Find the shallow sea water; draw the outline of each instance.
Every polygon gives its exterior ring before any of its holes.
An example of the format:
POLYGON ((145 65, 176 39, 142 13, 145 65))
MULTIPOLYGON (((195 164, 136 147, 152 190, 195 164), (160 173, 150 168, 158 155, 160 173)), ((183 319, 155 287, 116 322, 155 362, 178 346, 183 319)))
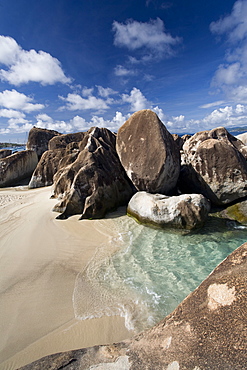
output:
POLYGON ((188 233, 177 232, 152 228, 138 224, 131 218, 127 216, 114 217, 114 224, 118 237, 113 239, 110 246, 101 247, 85 269, 77 276, 73 298, 75 316, 79 319, 84 319, 109 315, 120 315, 125 317, 125 324, 128 329, 138 332, 152 326, 174 310, 181 301, 191 292, 211 273, 213 269, 235 249, 247 241, 247 228, 238 226, 233 222, 210 218, 203 229, 188 233))

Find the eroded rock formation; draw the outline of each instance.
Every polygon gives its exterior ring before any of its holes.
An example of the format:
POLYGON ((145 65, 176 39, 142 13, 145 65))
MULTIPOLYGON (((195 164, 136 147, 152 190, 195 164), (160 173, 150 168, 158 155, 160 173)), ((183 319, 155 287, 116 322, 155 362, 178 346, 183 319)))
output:
POLYGON ((138 190, 153 193, 169 194, 176 186, 179 175, 180 167, 180 156, 178 146, 175 144, 172 136, 167 130, 156 114, 150 110, 143 110, 135 113, 122 125, 117 134, 117 152, 121 162, 128 176, 138 190))
POLYGON ((65 134, 57 136, 55 136, 49 141, 48 145, 48 149, 51 150, 63 148, 66 148, 68 144, 73 143, 80 142, 83 138, 85 135, 86 134, 82 132, 78 132, 78 133, 65 134))
POLYGON ((0 187, 3 187, 15 185, 20 181, 31 176, 38 162, 38 158, 36 152, 29 150, 17 152, 5 158, 0 159, 0 187))
POLYGON ((142 223, 148 224, 152 224, 163 227, 171 227, 181 229, 186 229, 191 230, 199 227, 203 225, 207 217, 210 210, 210 203, 202 194, 194 194, 175 196, 171 196, 171 197, 159 194, 152 194, 144 192, 137 192, 131 199, 128 205, 127 213, 142 223))
POLYGON ((205 370, 245 370, 247 361, 247 318, 246 314, 247 298, 247 242, 228 256, 202 283, 197 289, 193 292, 167 317, 151 329, 144 332, 129 340, 117 344, 102 346, 96 346, 91 348, 72 351, 48 356, 22 368, 22 370, 60 369, 73 370, 99 369, 126 370, 205 370))
POLYGON ((229 134, 225 128, 221 127, 210 131, 199 132, 185 142, 183 146, 184 154, 184 164, 181 171, 179 186, 182 193, 189 193, 191 192, 200 193, 211 200, 214 204, 221 205, 227 204, 247 195, 247 164, 246 160, 240 151, 245 146, 242 142, 229 134))
POLYGON ((1 149, 0 152, 0 159, 3 158, 5 158, 11 155, 12 154, 12 150, 8 149, 1 149))
POLYGON ((121 205, 127 204, 133 193, 133 187, 126 175, 115 150, 115 135, 106 129, 92 128, 79 144, 80 153, 74 163, 60 169, 54 177, 54 196, 62 200, 55 206, 54 210, 62 214, 57 218, 65 218, 74 214, 81 214, 81 218, 100 218, 104 216, 106 212, 111 210, 121 205))
POLYGON ((40 128, 34 127, 30 130, 26 147, 28 150, 32 150, 36 152, 39 158, 40 158, 45 151, 48 150, 48 146, 49 140, 51 140, 54 136, 61 135, 61 134, 56 131, 40 128))

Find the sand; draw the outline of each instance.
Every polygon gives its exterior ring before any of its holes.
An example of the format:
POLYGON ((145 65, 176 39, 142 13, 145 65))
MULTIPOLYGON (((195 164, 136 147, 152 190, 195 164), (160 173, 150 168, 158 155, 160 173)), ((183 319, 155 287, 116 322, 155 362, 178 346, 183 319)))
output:
POLYGON ((0 369, 16 369, 39 358, 52 353, 101 344, 113 343, 130 337, 133 333, 129 332, 124 325, 124 319, 118 316, 105 317, 86 320, 79 320, 75 318, 73 306, 73 293, 77 275, 82 272, 92 258, 99 247, 109 244, 115 236, 113 223, 111 219, 78 221, 79 216, 74 216, 66 220, 56 220, 57 213, 51 211, 57 200, 49 199, 52 192, 52 187, 29 190, 23 186, 16 188, 0 189, 0 333, 0 369))

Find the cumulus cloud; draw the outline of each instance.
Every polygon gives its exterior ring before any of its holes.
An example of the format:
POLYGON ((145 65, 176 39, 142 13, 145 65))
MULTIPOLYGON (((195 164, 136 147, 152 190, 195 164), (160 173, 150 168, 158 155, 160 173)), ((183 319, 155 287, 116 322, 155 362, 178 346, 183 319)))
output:
POLYGON ((52 130, 55 130, 62 133, 68 133, 73 131, 73 126, 71 123, 67 123, 64 121, 54 120, 53 118, 46 114, 40 114, 36 116, 37 121, 35 124, 36 127, 44 128, 52 130))
POLYGON ((106 101, 100 98, 90 95, 85 98, 78 94, 75 94, 69 93, 66 98, 60 96, 60 99, 66 102, 66 106, 62 108, 64 109, 65 108, 69 110, 105 110, 109 108, 109 107, 106 101))
POLYGON ((117 65, 114 70, 115 75, 121 77, 133 76, 137 74, 136 73, 134 70, 128 69, 124 67, 121 65, 117 65))
POLYGON ((54 58, 50 54, 43 51, 39 51, 31 50, 27 51, 22 49, 12 37, 0 36, 0 64, 5 65, 6 69, 0 69, 0 79, 16 86, 30 82, 37 82, 43 85, 51 85, 58 82, 65 83, 71 82, 70 78, 66 77, 62 69, 61 64, 58 59, 54 58))
POLYGON ((148 108, 149 106, 148 102, 145 96, 144 96, 140 90, 134 87, 130 93, 131 94, 123 94, 122 97, 123 102, 127 102, 130 103, 130 111, 133 112, 144 109, 148 108))
POLYGON ((9 118, 15 118, 19 119, 24 118, 27 116, 22 112, 11 109, 0 109, 0 117, 9 118))
POLYGON ((97 86, 99 95, 104 98, 108 98, 109 96, 117 94, 117 92, 110 88, 109 87, 105 88, 101 86, 97 86))
POLYGON ((234 5, 231 14, 221 18, 217 21, 211 23, 210 28, 211 32, 219 37, 224 37, 227 42, 227 49, 225 55, 225 63, 220 64, 212 80, 212 86, 220 89, 231 99, 240 102, 247 102, 246 88, 247 84, 247 0, 237 0, 234 5))
POLYGON ((36 104, 32 103, 33 99, 34 98, 24 95, 26 94, 20 93, 14 89, 10 90, 6 90, 0 93, 0 106, 1 106, 8 109, 14 109, 23 111, 27 112, 31 112, 43 109, 45 105, 41 104, 36 104))
POLYGON ((134 50, 142 48, 149 49, 155 51, 160 51, 165 52, 168 54, 172 54, 171 47, 177 44, 182 40, 178 37, 174 37, 170 34, 166 32, 163 21, 159 17, 155 20, 151 20, 145 23, 132 20, 128 20, 125 24, 114 21, 113 24, 114 38, 114 42, 115 46, 128 48, 130 50, 134 50))

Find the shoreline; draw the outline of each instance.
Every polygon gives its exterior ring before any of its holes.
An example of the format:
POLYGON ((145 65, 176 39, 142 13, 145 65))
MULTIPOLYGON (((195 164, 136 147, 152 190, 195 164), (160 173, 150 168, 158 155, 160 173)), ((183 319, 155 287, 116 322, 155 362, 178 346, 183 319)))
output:
POLYGON ((13 369, 22 366, 48 354, 79 348, 102 344, 117 342, 130 337, 131 333, 124 327, 124 318, 117 316, 107 316, 80 321, 75 318, 72 299, 77 275, 83 271, 96 252, 98 248, 109 244, 116 237, 111 219, 78 221, 80 215, 74 216, 65 221, 55 219, 57 214, 51 211, 57 199, 50 199, 52 187, 27 190, 25 187, 0 189, 0 233, 1 237, 0 246, 1 265, 0 290, 1 303, 0 310, 1 329, 0 350, 0 369, 13 369))

